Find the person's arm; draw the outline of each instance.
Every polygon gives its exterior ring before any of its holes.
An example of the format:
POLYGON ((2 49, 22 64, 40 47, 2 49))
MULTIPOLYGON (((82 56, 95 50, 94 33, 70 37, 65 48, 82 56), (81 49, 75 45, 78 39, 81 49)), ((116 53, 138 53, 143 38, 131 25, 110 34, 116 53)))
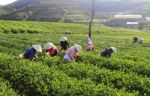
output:
POLYGON ((108 56, 107 54, 107 57, 111 57, 111 55, 113 52, 112 48, 111 50, 110 48, 107 52, 108 56))

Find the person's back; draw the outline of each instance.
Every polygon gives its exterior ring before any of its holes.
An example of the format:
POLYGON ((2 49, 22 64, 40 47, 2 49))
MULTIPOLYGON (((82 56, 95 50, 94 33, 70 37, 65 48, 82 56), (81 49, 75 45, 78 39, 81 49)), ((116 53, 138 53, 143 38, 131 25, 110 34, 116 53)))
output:
POLYGON ((69 44, 68 41, 59 41, 62 43, 60 43, 63 50, 67 50, 69 48, 69 44))
POLYGON ((86 47, 87 52, 88 51, 92 51, 94 48, 93 44, 91 43, 93 42, 89 42, 86 47))
POLYGON ((93 45, 92 44, 88 44, 87 47, 87 51, 89 51, 93 49, 93 45))
POLYGON ((52 57, 57 55, 58 53, 58 52, 56 47, 52 47, 50 50, 49 48, 50 52, 51 53, 49 53, 52 57))
POLYGON ((68 38, 64 36, 60 38, 60 42, 61 50, 66 50, 70 47, 69 46, 68 38))
POLYGON ((113 47, 108 47, 110 48, 107 48, 99 54, 103 57, 111 57, 112 52, 113 53, 117 53, 117 48, 113 47))
POLYGON ((133 39, 132 43, 137 43, 139 39, 136 35, 133 39))
POLYGON ((113 52, 111 49, 105 49, 101 54, 102 57, 110 57, 113 52))
POLYGON ((71 57, 74 57, 76 53, 76 51, 74 47, 72 47, 68 49, 66 53, 68 55, 71 57))
POLYGON ((27 59, 33 59, 35 55, 36 51, 34 48, 30 48, 28 49, 27 49, 23 55, 24 58, 27 59))

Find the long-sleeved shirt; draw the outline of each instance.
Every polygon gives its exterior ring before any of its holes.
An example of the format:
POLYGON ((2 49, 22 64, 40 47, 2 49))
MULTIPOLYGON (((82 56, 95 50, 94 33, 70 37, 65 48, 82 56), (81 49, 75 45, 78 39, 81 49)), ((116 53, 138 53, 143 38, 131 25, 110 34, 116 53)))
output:
POLYGON ((106 57, 111 57, 112 52, 113 53, 112 49, 108 49, 104 50, 101 54, 101 56, 106 57))
POLYGON ((30 48, 28 49, 27 49, 23 56, 24 56, 24 58, 28 59, 32 59, 31 60, 35 57, 36 51, 34 48, 30 48))
POLYGON ((63 50, 67 50, 69 48, 69 44, 68 41, 60 41, 60 44, 63 50))
POLYGON ((86 49, 88 51, 92 51, 94 47, 93 48, 93 44, 87 44, 86 49))
POLYGON ((56 55, 57 55, 57 49, 55 47, 51 47, 53 48, 46 50, 46 52, 48 52, 51 57, 52 55, 52 57, 56 55))
POLYGON ((72 47, 67 50, 66 55, 68 55, 71 60, 75 60, 75 59, 77 52, 74 47, 72 47))

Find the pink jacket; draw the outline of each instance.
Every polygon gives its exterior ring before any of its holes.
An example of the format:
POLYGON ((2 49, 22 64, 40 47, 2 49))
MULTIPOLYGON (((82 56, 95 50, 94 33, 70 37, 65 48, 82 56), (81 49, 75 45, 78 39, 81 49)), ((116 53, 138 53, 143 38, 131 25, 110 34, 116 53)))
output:
POLYGON ((91 44, 87 44, 86 49, 88 51, 92 51, 93 49, 93 45, 91 44))
POLYGON ((72 48, 69 48, 66 54, 67 55, 71 58, 70 59, 74 60, 77 52, 76 51, 74 47, 70 47, 72 48))

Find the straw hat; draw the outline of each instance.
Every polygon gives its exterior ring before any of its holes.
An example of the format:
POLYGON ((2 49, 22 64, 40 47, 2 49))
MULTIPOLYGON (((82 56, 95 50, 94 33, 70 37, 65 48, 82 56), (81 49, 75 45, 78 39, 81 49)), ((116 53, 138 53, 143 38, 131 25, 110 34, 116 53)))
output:
POLYGON ((114 53, 117 53, 117 48, 113 47, 110 47, 110 49, 112 49, 114 53))
POLYGON ((69 39, 67 37, 64 37, 60 38, 60 41, 67 41, 69 39))
POLYGON ((41 45, 32 45, 32 46, 36 51, 41 52, 42 52, 42 50, 41 45))
POLYGON ((74 46, 77 51, 80 52, 82 50, 82 46, 75 44, 75 46, 74 46))
POLYGON ((142 38, 139 40, 144 41, 144 39, 142 38))
POLYGON ((140 40, 139 39, 137 43, 139 44, 143 44, 144 39, 142 37, 140 40))
POLYGON ((44 49, 50 49, 55 46, 54 45, 53 43, 47 43, 44 45, 44 49))

